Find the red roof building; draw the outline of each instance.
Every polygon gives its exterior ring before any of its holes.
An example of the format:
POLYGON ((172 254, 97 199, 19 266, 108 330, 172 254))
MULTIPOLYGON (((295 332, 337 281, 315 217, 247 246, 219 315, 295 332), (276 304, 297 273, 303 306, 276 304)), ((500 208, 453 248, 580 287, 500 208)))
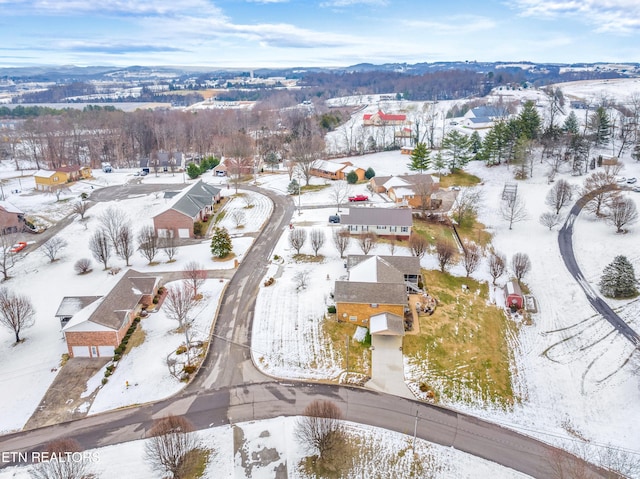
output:
POLYGON ((389 125, 404 125, 406 121, 406 115, 400 114, 386 114, 380 110, 376 114, 363 114, 363 124, 366 126, 379 126, 384 124, 389 125))

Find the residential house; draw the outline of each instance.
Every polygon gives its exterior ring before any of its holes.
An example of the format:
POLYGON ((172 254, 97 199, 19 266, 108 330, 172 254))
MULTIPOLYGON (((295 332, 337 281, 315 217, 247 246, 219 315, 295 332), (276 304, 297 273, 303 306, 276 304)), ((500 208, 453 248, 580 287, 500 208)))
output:
POLYGON ((184 164, 185 160, 184 154, 181 152, 173 152, 157 151, 152 154, 151 159, 147 158, 140 158, 140 168, 148 172, 169 172, 178 171, 185 168, 184 164))
POLYGON ((81 167, 78 165, 73 165, 71 166, 63 166, 55 170, 38 170, 34 175, 36 189, 42 191, 51 191, 64 185, 69 182, 77 181, 83 179, 88 179, 92 177, 92 173, 91 168, 85 166, 81 167))
POLYGON ((80 304, 74 305, 72 300, 63 301, 58 309, 61 320, 65 319, 66 325, 62 328, 70 357, 109 357, 113 355, 115 348, 119 345, 135 317, 144 305, 150 305, 159 282, 159 277, 144 276, 139 272, 129 269, 116 284, 107 295, 93 301, 86 297, 81 300, 89 304, 78 310, 80 304))
POLYGON ((0 234, 5 235, 5 234, 16 233, 22 230, 24 223, 24 213, 18 208, 6 201, 0 201, 0 234))
POLYGON ((418 209, 431 209, 440 205, 441 201, 432 201, 439 189, 439 180, 428 174, 415 174, 409 175, 374 177, 370 179, 370 186, 373 192, 387 195, 394 203, 418 209))
POLYGON ((344 180, 349 173, 353 171, 358 177, 358 181, 365 179, 365 170, 355 166, 349 162, 333 162, 325 160, 319 160, 313 164, 310 170, 311 175, 334 180, 344 180))
POLYGON ((347 258, 348 270, 348 281, 336 281, 334 287, 334 299, 336 303, 336 313, 339 320, 352 322, 364 326, 370 326, 370 319, 378 315, 387 313, 403 319, 408 307, 408 291, 412 292, 417 290, 417 280, 420 274, 420 262, 418 257, 351 255, 347 258))
POLYGON ((516 280, 511 280, 506 283, 504 288, 505 296, 505 303, 508 308, 514 307, 518 309, 522 309, 524 301, 523 295, 520 286, 516 280))
POLYGON ((54 316, 59 319, 62 330, 73 317, 76 314, 94 302, 102 298, 102 296, 64 296, 54 316))
POLYGON ((406 115, 402 114, 387 114, 380 110, 373 114, 363 114, 363 126, 381 126, 386 125, 401 126, 407 124, 406 115))
POLYGON ((169 194, 170 204, 165 210, 153 217, 154 228, 158 237, 166 237, 171 230, 176 238, 194 238, 193 224, 197 221, 206 221, 213 212, 215 203, 219 202, 221 198, 220 189, 214 187, 200 180, 178 193, 169 194))
POLYGON ((410 209, 396 208, 354 207, 349 209, 347 213, 342 214, 340 220, 341 224, 346 227, 351 234, 360 234, 372 232, 379 236, 392 236, 394 235, 400 239, 408 239, 411 233, 412 223, 412 213, 410 209))
POLYGON ((494 106, 488 105, 473 108, 464 115, 464 125, 472 129, 484 129, 493 127, 496 121, 506 116, 504 110, 494 106))

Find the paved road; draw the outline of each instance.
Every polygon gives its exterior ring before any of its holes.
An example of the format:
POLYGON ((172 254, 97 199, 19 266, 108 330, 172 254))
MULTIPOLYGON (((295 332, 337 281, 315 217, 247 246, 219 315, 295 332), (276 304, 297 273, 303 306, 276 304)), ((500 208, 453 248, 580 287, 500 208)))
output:
MULTIPOLYGON (((185 415, 200 429, 224 424, 300 414, 311 401, 320 398, 328 398, 339 404, 347 420, 379 427, 411 435, 416 425, 418 437, 481 457, 537 478, 553 477, 551 456, 560 457, 565 464, 572 464, 576 458, 527 436, 480 419, 440 407, 388 394, 344 386, 298 382, 282 383, 266 377, 255 368, 250 356, 251 328, 257 292, 277 240, 290 220, 294 207, 289 198, 262 191, 274 201, 274 215, 261 232, 227 287, 216 323, 209 353, 199 373, 183 393, 163 401, 109 412, 62 424, 0 437, 0 452, 41 450, 44 444, 58 437, 73 437, 87 449, 143 438, 152 421, 169 413, 185 415)), ((582 475, 585 479, 613 477, 603 471, 590 466, 582 475)))
POLYGON ((562 228, 560 229, 558 239, 560 252, 566 267, 570 273, 578 283, 586 295, 589 302, 596 312, 603 316, 613 327, 635 346, 640 346, 640 337, 637 332, 630 327, 626 322, 622 320, 602 298, 584 277, 577 263, 574 252, 572 238, 574 223, 583 208, 588 201, 588 198, 581 198, 572 208, 562 228))

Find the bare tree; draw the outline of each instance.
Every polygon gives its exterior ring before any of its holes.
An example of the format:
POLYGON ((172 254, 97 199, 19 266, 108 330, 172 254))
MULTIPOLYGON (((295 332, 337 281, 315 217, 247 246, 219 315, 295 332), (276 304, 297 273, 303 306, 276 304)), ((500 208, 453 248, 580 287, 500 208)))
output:
POLYGON ((409 238, 409 245, 412 255, 422 259, 428 250, 429 245, 425 237, 417 232, 412 232, 409 238))
POLYGON ((3 276, 3 282, 10 278, 9 274, 15 265, 15 254, 13 251, 13 245, 16 239, 16 234, 7 234, 5 235, 0 235, 0 270, 3 276))
POLYGON ((142 227, 138 234, 137 241, 138 239, 138 249, 143 256, 151 263, 158 251, 158 239, 154 227, 150 225, 142 227))
POLYGON ((339 229, 333 229, 333 241, 340 255, 340 259, 344 257, 344 253, 348 247, 350 242, 351 238, 349 231, 345 228, 339 229))
POLYGON ((482 257, 482 250, 479 245, 472 241, 463 241, 463 250, 462 263, 465 269, 467 278, 477 269, 480 264, 482 257))
POLYGON ((193 296, 197 297, 199 290, 207 279, 207 272, 202 264, 195 261, 189 261, 185 266, 183 273, 184 278, 191 287, 193 296))
POLYGON ((79 443, 73 439, 69 438, 58 439, 47 444, 44 451, 48 459, 35 464, 28 474, 34 479, 93 479, 97 477, 90 470, 90 462, 86 460, 76 460, 72 457, 67 457, 76 453, 81 453, 82 449, 79 443))
POLYGON ((462 224, 467 220, 475 215, 478 207, 482 199, 482 192, 476 188, 464 188, 457 192, 457 196, 451 211, 453 217, 458 224, 462 224))
POLYGON ((35 319, 35 311, 31 302, 28 297, 14 293, 5 287, 0 287, 0 324, 13 331, 15 335, 16 344, 20 342, 20 332, 24 329, 28 328, 34 325, 35 319))
POLYGON ((440 271, 444 273, 447 267, 454 262, 456 253, 456 248, 452 241, 442 238, 437 240, 435 249, 440 271))
POLYGON ((90 205, 89 201, 81 200, 80 201, 76 201, 72 206, 72 212, 78 215, 79 215, 80 219, 84 221, 85 215, 90 205))
POLYGON ((253 168, 253 160, 249 157, 233 157, 225 159, 225 164, 227 167, 227 171, 234 187, 236 195, 238 192, 238 187, 244 176, 250 175, 253 168))
POLYGON ((102 230, 98 230, 93 234, 89 240, 89 249, 97 261, 103 264, 105 271, 108 267, 108 262, 111 256, 112 249, 111 248, 111 243, 105 232, 102 230))
POLYGON ((392 256, 394 255, 397 244, 398 239, 396 235, 390 235, 387 239, 390 252, 392 256))
POLYGON ((607 173, 606 170, 594 172, 585 179, 582 191, 582 195, 589 201, 585 204, 585 209, 593 213, 597 216, 603 216, 603 208, 620 198, 620 192, 616 184, 615 175, 607 173))
POLYGON ((517 195, 509 201, 503 200, 500 207, 500 212, 503 219, 509 222, 509 229, 511 230, 514 223, 520 222, 526 220, 528 216, 525 204, 519 195, 517 195))
POLYGON ((556 214, 552 212, 546 212, 540 215, 539 220, 540 224, 544 226, 549 228, 549 230, 561 223, 562 223, 563 219, 561 215, 556 214))
POLYGON ((315 400, 307 406, 303 412, 303 416, 297 420, 295 434, 302 445, 309 453, 316 454, 322 459, 326 459, 333 452, 342 446, 345 439, 345 432, 342 423, 342 414, 339 408, 335 403, 325 400, 315 400))
POLYGON ((638 212, 635 203, 631 198, 618 198, 615 202, 614 201, 608 209, 606 216, 606 221, 617 228, 616 233, 623 233, 623 227, 626 225, 632 224, 636 222, 638 218, 638 212))
POLYGON ((250 209, 248 208, 252 208, 255 202, 255 198, 250 192, 243 194, 242 199, 245 204, 245 208, 250 209))
POLYGON ((338 214, 342 205, 347 201, 349 196, 351 193, 351 185, 347 181, 343 180, 338 180, 333 183, 331 189, 329 193, 330 198, 334 201, 337 207, 338 214))
POLYGON ((555 183, 546 196, 546 204, 553 209, 557 215, 561 209, 569 205, 573 199, 574 188, 568 181, 561 179, 555 183))
POLYGON ((69 244, 63 239, 57 236, 54 236, 44 243, 41 248, 42 253, 52 262, 56 261, 59 252, 69 244))
POLYGON ((135 250, 133 240, 133 230, 130 224, 126 222, 126 224, 121 225, 117 231, 116 238, 116 246, 117 255, 126 262, 126 266, 129 266, 129 261, 135 250))
POLYGON ((301 271, 299 271, 294 275, 293 279, 297 290, 304 289, 306 289, 306 287, 308 283, 309 275, 309 271, 305 270, 301 271))
POLYGON ((528 255, 524 253, 516 253, 512 258, 511 266, 516 279, 520 282, 525 275, 530 271, 531 267, 531 261, 528 255))
POLYGON ((195 454, 199 445, 197 440, 193 433, 194 429, 193 425, 184 417, 170 415, 155 421, 147 434, 148 439, 145 444, 145 456, 153 468, 164 477, 179 479, 185 478, 187 473, 193 468, 193 462, 196 458, 195 454))
POLYGON ((159 239, 159 246, 167 257, 169 262, 173 262, 174 258, 177 253, 177 244, 173 230, 168 230, 164 237, 159 239))
POLYGON ((491 276, 493 280, 493 285, 495 285, 497 278, 503 275, 506 269, 506 258, 504 254, 494 251, 492 251, 489 257, 489 271, 491 276))
POLYGON ((309 235, 311 247, 312 247, 315 256, 318 256, 318 252, 320 248, 324 245, 325 239, 325 234, 323 230, 317 229, 312 229, 309 235))
POLYGON ((74 270, 79 274, 84 274, 88 273, 93 270, 92 269, 92 264, 90 259, 86 258, 82 258, 78 260, 77 260, 74 266, 74 270))
POLYGON ((370 251, 374 249, 377 244, 378 237, 375 233, 371 232, 365 232, 365 233, 358 235, 357 239, 358 243, 364 255, 368 255, 370 251))
POLYGON ((306 241, 307 235, 306 230, 299 228, 290 230, 289 236, 289 243, 291 247, 295 249, 297 254, 300 254, 300 251, 306 241))
POLYGON ((246 217, 245 213, 242 210, 236 209, 234 210, 233 210, 230 216, 234 223, 236 228, 239 228, 244 224, 246 217))
POLYGON ((184 331, 187 351, 187 362, 190 363, 190 351, 191 347, 190 330, 194 319, 192 316, 193 311, 197 304, 197 300, 193 293, 192 286, 185 281, 182 281, 179 286, 172 285, 167 288, 167 295, 163 304, 166 316, 179 322, 179 328, 184 331))
POLYGON ((115 251, 116 255, 120 256, 120 245, 118 241, 118 235, 123 227, 129 224, 129 219, 127 213, 118 207, 113 206, 109 206, 104 212, 99 215, 98 221, 105 234, 115 251))

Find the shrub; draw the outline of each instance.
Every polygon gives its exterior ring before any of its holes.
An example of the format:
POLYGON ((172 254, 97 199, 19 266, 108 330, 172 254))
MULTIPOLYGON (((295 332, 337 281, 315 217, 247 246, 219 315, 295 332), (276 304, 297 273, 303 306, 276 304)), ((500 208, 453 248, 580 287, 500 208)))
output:
POLYGON ((183 372, 187 374, 193 374, 196 370, 196 366, 194 365, 185 365, 183 368, 183 372))
POLYGON ((203 222, 199 221, 195 221, 193 225, 194 236, 198 237, 203 235, 205 226, 203 222))
POLYGON ((107 384, 108 380, 106 377, 102 379, 102 385, 103 385, 107 384))
POLYGON ((164 286, 160 286, 157 291, 157 294, 160 295, 164 294, 166 292, 166 288, 164 286))
POLYGON ((187 350, 186 346, 182 345, 176 349, 176 353, 177 355, 184 354, 187 350))
POLYGON ((156 294, 156 296, 154 296, 152 301, 154 305, 159 303, 159 298, 156 294))
POLYGON ((122 355, 120 354, 122 353, 115 353, 113 357, 113 361, 117 362, 118 361, 120 360, 122 355))
POLYGON ((86 274, 92 271, 92 264, 91 260, 86 258, 82 258, 77 261, 74 266, 74 270, 75 270, 77 274, 86 274))
POLYGON ((374 172, 373 168, 369 167, 365 172, 365 178, 368 179, 375 177, 375 170, 374 172))
POLYGON ((335 314, 336 312, 336 306, 332 305, 329 305, 327 309, 329 314, 335 314))
POLYGON ((114 349, 114 354, 122 354, 124 351, 124 347, 121 345, 120 345, 114 349))
POLYGON ((113 372, 114 368, 115 370, 115 366, 114 364, 110 364, 112 365, 107 366, 106 370, 110 372, 113 372))
POLYGON ((112 371, 108 370, 106 370, 104 374, 105 378, 108 378, 112 373, 112 371))
POLYGON ((354 171, 352 171, 348 173, 346 177, 348 184, 353 184, 357 183, 358 179, 358 176, 356 172, 354 171))

